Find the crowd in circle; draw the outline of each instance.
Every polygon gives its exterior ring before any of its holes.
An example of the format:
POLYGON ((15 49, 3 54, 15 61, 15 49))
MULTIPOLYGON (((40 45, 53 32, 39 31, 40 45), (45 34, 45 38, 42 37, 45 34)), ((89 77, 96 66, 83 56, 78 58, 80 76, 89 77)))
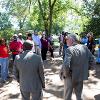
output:
MULTIPOLYGON (((42 94, 42 89, 46 88, 45 87, 44 64, 43 66, 43 64, 47 59, 47 54, 49 50, 51 58, 54 58, 53 50, 54 51, 53 39, 52 35, 48 35, 44 32, 40 35, 36 32, 31 32, 33 33, 27 32, 25 33, 26 37, 27 38, 23 39, 23 35, 22 33, 14 34, 7 45, 6 40, 7 39, 1 38, 0 41, 0 63, 1 79, 3 83, 5 83, 9 77, 9 58, 11 54, 11 58, 13 61, 13 73, 17 81, 20 85, 20 89, 22 96, 22 100, 30 100, 30 93, 32 96, 32 100, 41 100, 43 99, 42 94)), ((94 37, 92 32, 90 32, 82 37, 80 38, 77 33, 74 34, 66 32, 62 32, 59 36, 59 44, 60 42, 59 50, 59 55, 63 58, 63 62, 62 66, 60 70, 60 78, 64 80, 64 100, 71 100, 71 97, 73 89, 74 89, 76 96, 77 100, 82 100, 81 97, 83 86, 83 80, 87 80, 89 75, 88 75, 90 67, 94 62, 95 60, 93 54, 94 56, 95 48, 96 43, 95 45, 94 37)))
POLYGON ((23 51, 23 43, 27 40, 31 41, 33 45, 32 49, 31 51, 41 56, 43 61, 44 61, 48 58, 46 57, 47 55, 47 51, 51 52, 50 53, 51 58, 54 58, 53 49, 54 51, 53 46, 52 37, 50 36, 47 37, 44 31, 40 36, 39 36, 37 32, 29 33, 31 32, 26 32, 26 37, 27 38, 23 39, 23 35, 22 33, 14 34, 11 38, 9 42, 10 43, 7 43, 5 38, 0 38, 0 69, 2 82, 3 81, 5 82, 9 76, 9 72, 8 68, 9 64, 9 60, 11 60, 9 58, 10 56, 13 61, 14 62, 16 55, 21 54, 23 51))

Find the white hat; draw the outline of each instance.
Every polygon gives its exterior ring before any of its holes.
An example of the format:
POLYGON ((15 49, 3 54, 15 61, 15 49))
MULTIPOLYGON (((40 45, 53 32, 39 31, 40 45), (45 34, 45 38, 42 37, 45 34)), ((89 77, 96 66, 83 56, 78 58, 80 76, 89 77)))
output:
POLYGON ((12 35, 15 37, 17 37, 17 34, 12 35))
POLYGON ((22 35, 22 33, 20 33, 17 35, 22 35))
POLYGON ((45 35, 47 33, 45 31, 41 34, 45 35))

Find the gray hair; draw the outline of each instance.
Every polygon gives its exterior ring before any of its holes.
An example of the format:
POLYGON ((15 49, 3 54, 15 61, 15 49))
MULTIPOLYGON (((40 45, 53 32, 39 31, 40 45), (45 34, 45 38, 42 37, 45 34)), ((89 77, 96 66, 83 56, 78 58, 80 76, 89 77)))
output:
POLYGON ((69 36, 68 37, 73 39, 74 42, 80 41, 78 40, 78 36, 75 34, 71 33, 67 35, 69 36))
POLYGON ((31 50, 33 46, 33 42, 30 40, 26 40, 23 44, 23 48, 24 52, 26 50, 31 50))

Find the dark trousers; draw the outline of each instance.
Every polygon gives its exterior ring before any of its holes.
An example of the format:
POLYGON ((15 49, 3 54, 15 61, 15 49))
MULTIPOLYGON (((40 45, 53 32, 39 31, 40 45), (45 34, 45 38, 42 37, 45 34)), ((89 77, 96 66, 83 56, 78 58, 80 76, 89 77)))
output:
POLYGON ((46 60, 46 56, 47 54, 48 48, 42 48, 41 52, 42 58, 42 60, 46 60))
POLYGON ((14 61, 17 54, 12 54, 12 57, 13 61, 14 61))
POLYGON ((43 100, 43 96, 42 91, 34 92, 30 92, 22 91, 21 90, 22 100, 43 100))
POLYGON ((54 58, 53 49, 54 48, 50 48, 49 50, 51 54, 51 57, 54 58))
POLYGON ((0 78, 1 76, 1 64, 0 66, 0 78))

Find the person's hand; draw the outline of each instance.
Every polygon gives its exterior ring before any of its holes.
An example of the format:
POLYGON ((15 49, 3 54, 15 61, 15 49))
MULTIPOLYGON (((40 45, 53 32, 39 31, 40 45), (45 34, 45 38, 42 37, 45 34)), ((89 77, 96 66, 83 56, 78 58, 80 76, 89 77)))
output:
POLYGON ((61 80, 63 80, 63 72, 59 72, 61 73, 59 75, 61 80))
POLYGON ((43 84, 42 86, 43 90, 45 88, 45 84, 43 84))
POLYGON ((45 86, 42 86, 42 88, 45 92, 45 86))
POLYGON ((68 69, 63 72, 63 77, 64 79, 68 77, 71 77, 72 74, 70 70, 68 69))

